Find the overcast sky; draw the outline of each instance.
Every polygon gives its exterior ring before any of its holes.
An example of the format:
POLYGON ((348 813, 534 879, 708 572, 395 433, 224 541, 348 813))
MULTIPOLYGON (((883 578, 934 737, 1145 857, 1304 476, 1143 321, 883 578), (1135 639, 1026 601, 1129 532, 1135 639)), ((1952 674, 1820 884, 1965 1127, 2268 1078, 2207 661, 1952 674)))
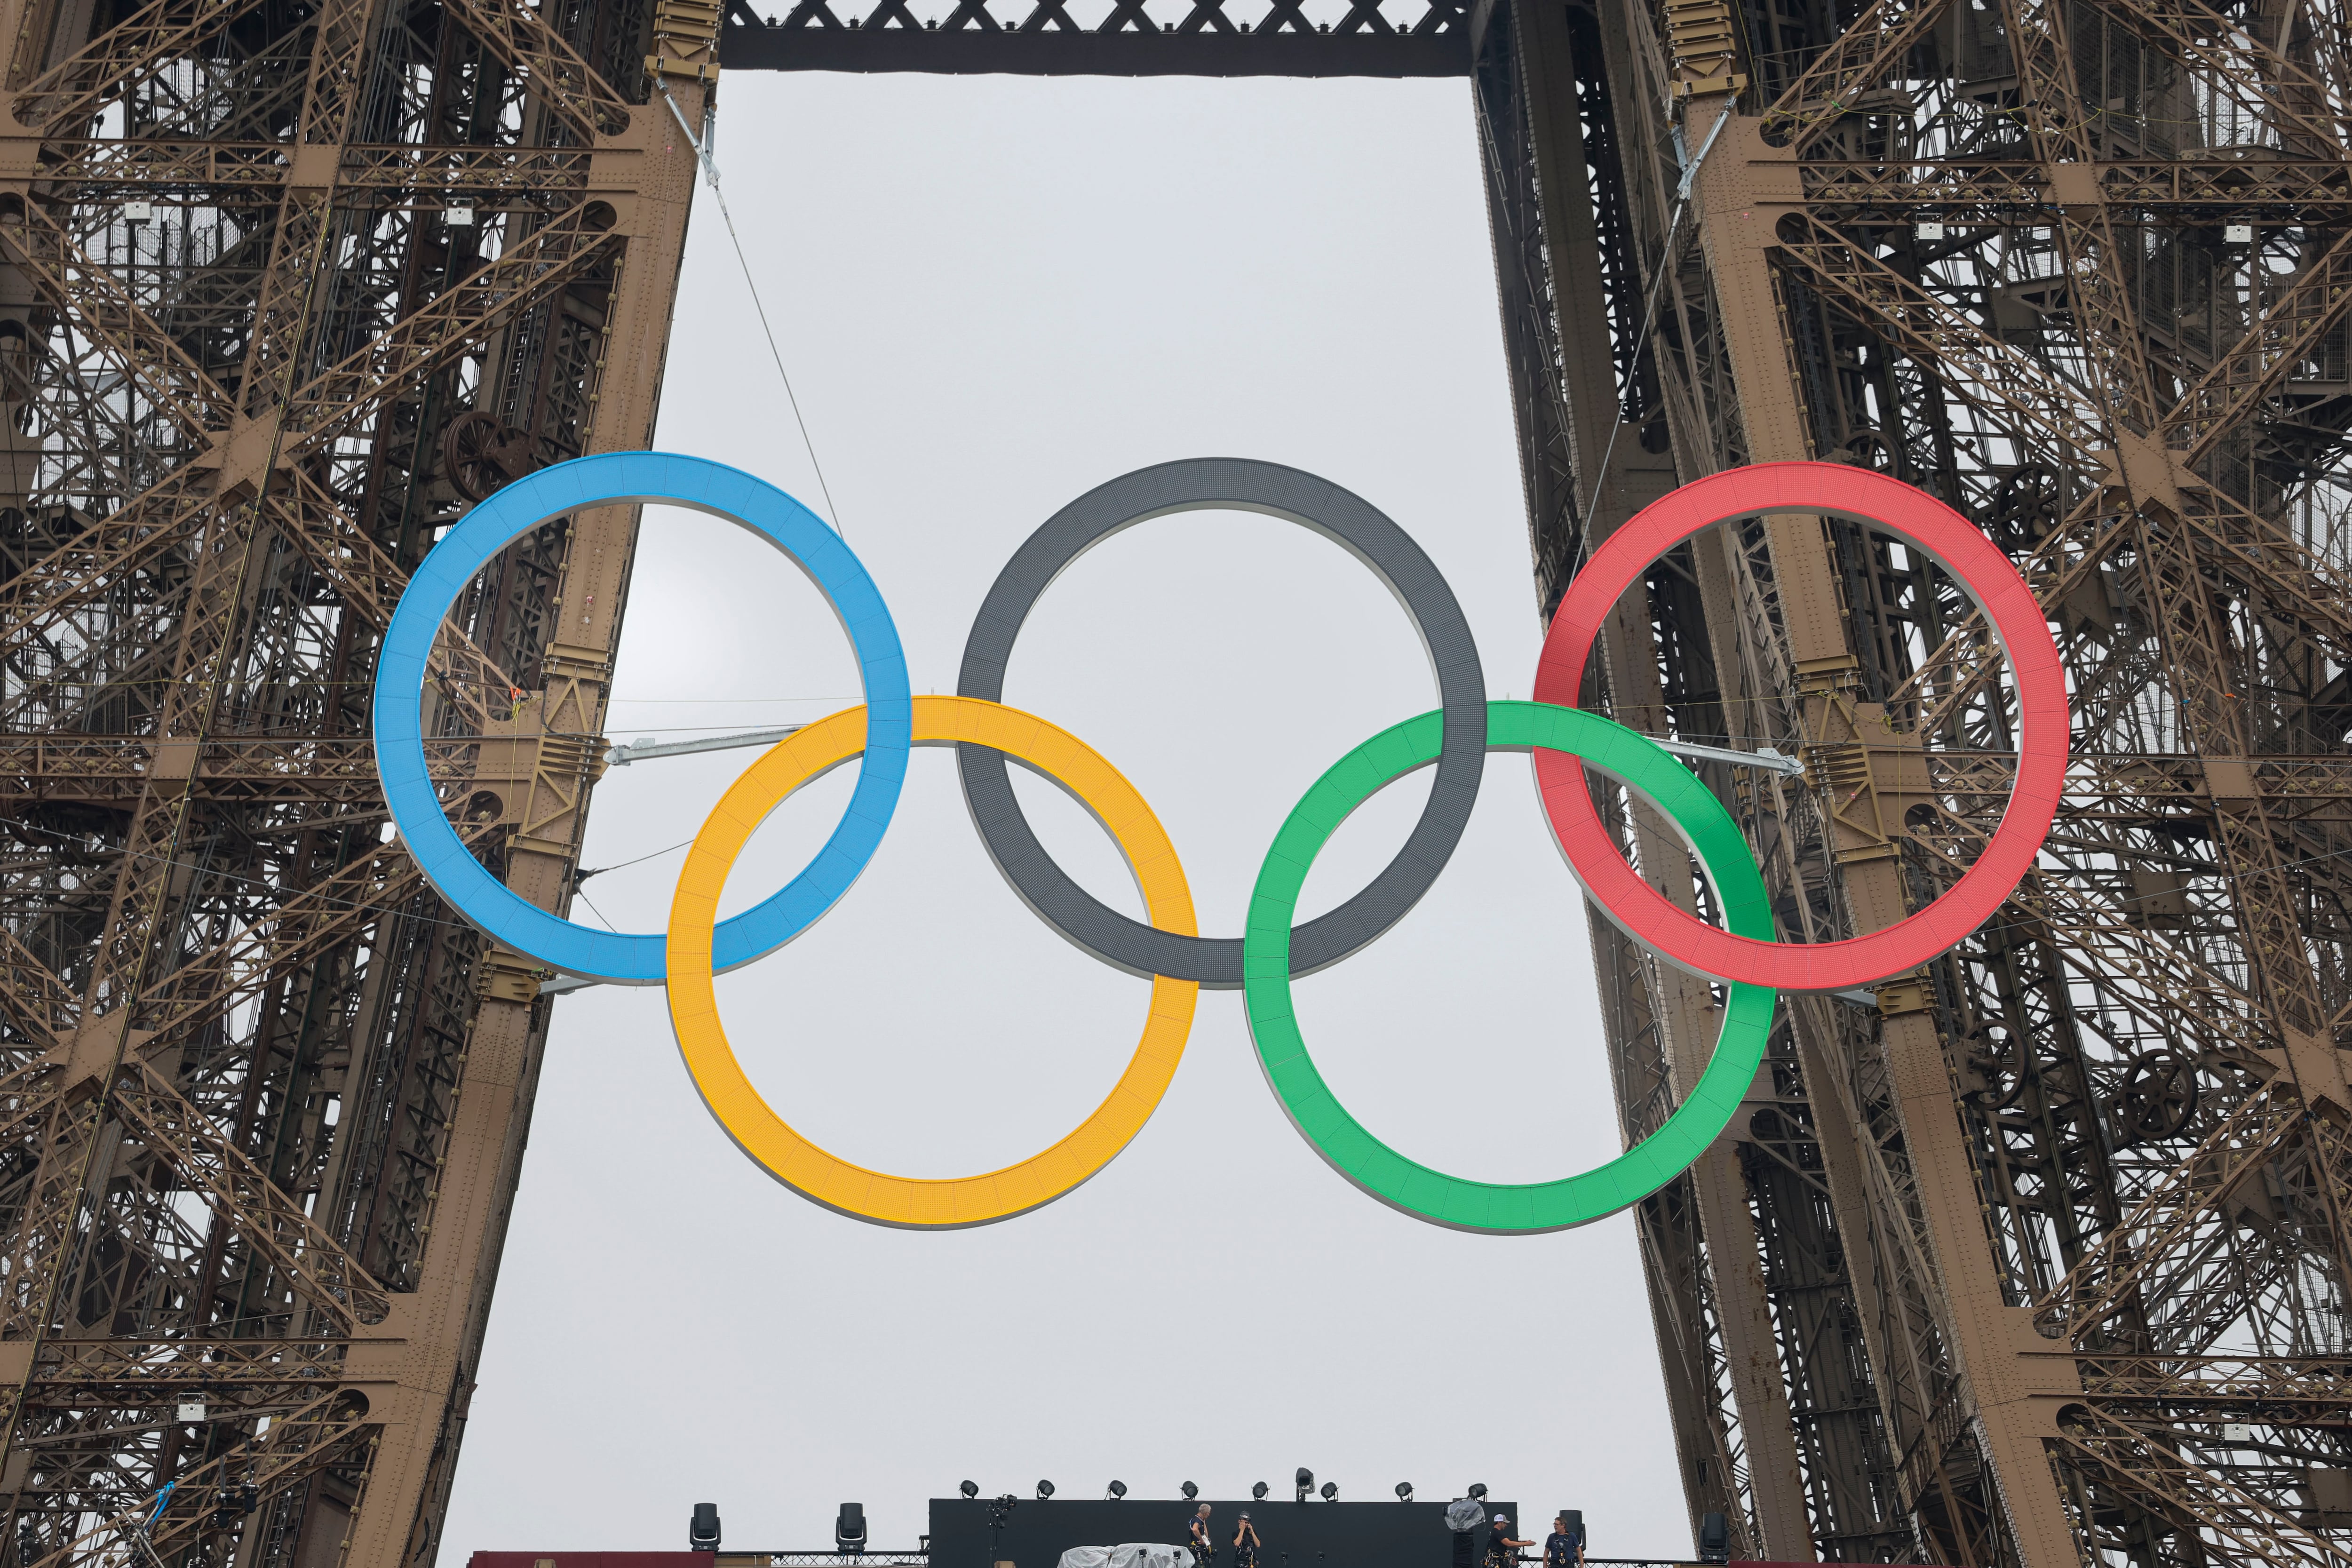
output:
MULTIPOLYGON (((814 1207, 743 1159, 709 1120, 678 1059, 658 991, 599 988, 560 1002, 443 1551, 682 1548, 691 1503, 718 1502, 730 1549, 824 1546, 840 1500, 865 1503, 877 1546, 913 1546, 930 1499, 971 1477, 985 1489, 1172 1496, 1183 1479, 1227 1498, 1306 1464, 1351 1499, 1384 1498, 1400 1479, 1440 1499, 1480 1479, 1536 1519, 1584 1508, 1596 1556, 1675 1555, 1689 1545, 1631 1219, 1534 1238, 1481 1238, 1421 1224, 1360 1194, 1301 1142, 1255 1069, 1237 993, 1204 994, 1184 1061, 1155 1119, 1102 1175, 1042 1212, 976 1231, 878 1229, 814 1207)), ((1450 580, 1477 635, 1492 696, 1528 696, 1538 634, 1466 82, 1028 80, 728 75, 719 142, 728 193, 846 531, 891 605, 919 690, 951 691, 971 615, 1020 541, 1068 499, 1131 468, 1194 455, 1245 455, 1308 468, 1362 494, 1414 535, 1450 580)), ((1102 1098, 1134 1047, 1150 987, 1078 953, 1028 914, 985 858, 943 751, 923 750, 872 867, 819 927, 719 989, 735 1045, 778 1111, 843 1157, 917 1176, 992 1170, 1055 1142, 1102 1098)), ((1307 783, 1364 737, 1435 703, 1423 651, 1388 591, 1338 547, 1273 519, 1195 512, 1120 534, 1055 584, 1019 643, 1005 698, 1076 732, 1132 778, 1171 829, 1208 932, 1234 935, 1265 845, 1307 783)), ((1524 756, 1499 756, 1453 864, 1412 917, 1369 952, 1297 987, 1307 1037, 1333 1086, 1369 1127, 1408 1154, 1465 1175, 1526 1182, 1589 1167, 1617 1149, 1581 900, 1540 824, 1524 756)), ((791 564, 719 521, 650 513, 621 647, 613 735, 710 733, 814 718, 857 700, 854 667, 833 617, 791 564)), ((714 203, 698 199, 665 384, 660 445, 743 466, 824 510, 714 203)), ((586 883, 596 910, 623 930, 658 930, 687 839, 749 752, 617 770, 599 789, 583 864, 655 858, 586 883)), ((1400 845, 1427 788, 1425 772, 1391 788, 1341 829, 1307 885, 1310 915, 1349 897, 1400 845)), ((802 794, 764 827, 729 884, 737 909, 785 880, 831 827, 852 783, 845 769, 802 794)), ((1138 904, 1108 844, 1075 805, 1016 772, 1040 835, 1098 898, 1138 904)))

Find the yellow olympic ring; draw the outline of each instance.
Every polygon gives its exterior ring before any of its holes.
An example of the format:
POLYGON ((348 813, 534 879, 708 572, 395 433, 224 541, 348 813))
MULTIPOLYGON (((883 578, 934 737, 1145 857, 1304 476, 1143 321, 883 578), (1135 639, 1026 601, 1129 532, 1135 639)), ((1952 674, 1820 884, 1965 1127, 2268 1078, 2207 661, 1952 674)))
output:
MULTIPOLYGON (((1099 1172, 1135 1136, 1160 1103, 1181 1059, 1198 999, 1198 983, 1155 977, 1150 1014, 1135 1053, 1117 1086, 1083 1123, 1054 1146, 1018 1163, 982 1175, 919 1180, 873 1172, 845 1162, 812 1143, 777 1115, 751 1083, 728 1041, 714 994, 713 946, 719 895, 733 862, 761 821, 796 789, 864 752, 866 710, 860 705, 811 724, 774 745, 737 779, 710 812, 688 851, 673 902, 666 954, 669 1012, 682 1055, 705 1104, 739 1148, 788 1187, 835 1212, 908 1228, 954 1228, 1010 1218, 1055 1200, 1099 1172)), ((913 744, 977 743, 1002 752, 1059 785, 1089 811, 1116 841, 1142 895, 1151 926, 1189 936, 1198 933, 1189 886, 1164 828, 1130 783, 1087 745, 1039 717, 971 697, 913 698, 913 744)))

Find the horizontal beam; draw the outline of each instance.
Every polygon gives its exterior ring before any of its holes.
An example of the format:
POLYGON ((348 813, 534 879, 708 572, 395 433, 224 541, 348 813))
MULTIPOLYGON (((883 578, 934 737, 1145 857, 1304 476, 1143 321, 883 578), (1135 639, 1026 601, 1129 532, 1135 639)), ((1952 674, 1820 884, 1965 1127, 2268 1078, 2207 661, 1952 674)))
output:
POLYGON ((1747 752, 1652 737, 1654 743, 1667 752, 1691 759, 1721 763, 1734 765, 1759 767, 1800 778, 1805 777, 1806 768, 1802 760, 1786 755, 1770 747, 1747 752))
POLYGON ((628 766, 632 762, 771 744, 800 731, 804 725, 792 725, 673 742, 658 742, 648 736, 630 744, 612 747, 605 755, 608 766, 628 766))
MULTIPOLYGON (((344 147, 333 173, 340 200, 383 205, 437 208, 453 194, 479 201, 505 196, 542 208, 548 200, 585 189, 590 152, 577 147, 494 148, 353 144, 344 147)), ((63 187, 120 186, 122 200, 148 196, 170 202, 181 192, 247 191, 271 202, 292 179, 294 149, 288 142, 236 142, 163 138, 58 139, 44 143, 34 177, 63 187)))
POLYGON ((719 54, 724 69, 1129 77, 1454 78, 1471 74, 1466 33, 1457 28, 1424 33, 1361 30, 1349 33, 1017 30, 999 26, 931 28, 746 23, 738 16, 721 29, 719 54))
POLYGON ((2339 221, 2352 207, 2352 168, 2342 163, 2273 159, 2193 159, 2115 163, 2089 166, 2065 189, 2053 183, 2050 165, 2025 160, 1956 160, 1900 163, 1806 160, 1801 165, 1807 204, 1815 209, 1985 225, 2054 223, 2063 211, 2104 205, 2112 222, 2138 216, 2169 223, 2241 221, 2287 223, 2339 221))

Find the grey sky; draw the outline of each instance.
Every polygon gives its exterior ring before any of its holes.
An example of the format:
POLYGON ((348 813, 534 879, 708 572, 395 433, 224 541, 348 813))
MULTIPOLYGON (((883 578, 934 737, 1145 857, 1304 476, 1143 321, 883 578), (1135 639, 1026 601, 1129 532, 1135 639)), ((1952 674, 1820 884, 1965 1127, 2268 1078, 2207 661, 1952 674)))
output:
MULTIPOLYGON (((904 1234, 831 1215, 772 1183, 714 1128, 679 1065, 658 991, 595 990, 561 1003, 443 1555, 482 1550, 681 1547, 690 1503, 717 1500, 732 1548, 818 1546, 841 1500, 865 1502, 877 1545, 912 1545, 927 1500, 957 1485, 1172 1496, 1184 1479, 1224 1497, 1306 1464, 1360 1500, 1411 1479, 1428 1499, 1481 1479, 1538 1519, 1580 1505, 1601 1556, 1670 1555, 1689 1543, 1630 1219, 1544 1238, 1486 1239, 1421 1225, 1360 1194, 1299 1141, 1257 1074, 1236 994, 1205 994, 1182 1067, 1156 1119, 1106 1173, 1041 1213, 973 1232, 904 1234)), ((1125 469, 1183 456, 1239 454, 1306 467, 1362 493, 1416 537, 1449 578, 1477 634, 1492 695, 1527 696, 1538 639, 1466 84, 761 78, 726 79, 719 147, 728 190, 847 531, 891 604, 919 689, 950 691, 971 614, 1006 556, 1055 507, 1125 469)), ((967 822, 948 752, 923 751, 877 858, 842 905, 797 943, 719 984, 733 1040, 779 1112, 843 1157, 917 1175, 962 1174, 1022 1158, 1067 1131, 1115 1081, 1140 1027, 1148 986, 1077 953, 1029 915, 993 871, 967 822)), ((1065 574, 1024 633, 1005 695, 1091 742, 1138 784, 1172 833, 1208 931, 1233 935, 1266 842, 1308 782, 1359 741, 1434 703, 1423 655, 1388 592, 1337 547, 1271 519, 1196 513, 1130 530, 1065 574)), ((1471 1176, 1531 1181, 1593 1164, 1617 1149, 1580 899, 1540 824, 1524 758, 1501 756, 1452 867, 1412 916, 1367 953, 1299 985, 1303 1018, 1326 1074, 1366 1124, 1414 1157, 1471 1176)), ((615 737, 814 718, 856 700, 853 666, 833 619, 796 571, 721 523, 666 512, 650 518, 621 650, 615 737)), ((823 509, 714 204, 698 202, 667 376, 660 443, 753 469, 823 509)), ((605 867, 684 840, 750 752, 633 766, 601 787, 584 864, 605 867)), ((1309 913, 1340 901, 1394 852, 1425 790, 1425 773, 1391 789, 1341 830, 1308 884, 1309 913)), ((828 831, 851 783, 845 769, 799 796, 765 826, 730 882, 735 908, 775 886, 828 831)), ((1015 773, 1045 841, 1100 898, 1137 907, 1113 851, 1075 805, 1015 773)), ((679 855, 591 879, 594 905, 623 929, 659 928, 679 855)))

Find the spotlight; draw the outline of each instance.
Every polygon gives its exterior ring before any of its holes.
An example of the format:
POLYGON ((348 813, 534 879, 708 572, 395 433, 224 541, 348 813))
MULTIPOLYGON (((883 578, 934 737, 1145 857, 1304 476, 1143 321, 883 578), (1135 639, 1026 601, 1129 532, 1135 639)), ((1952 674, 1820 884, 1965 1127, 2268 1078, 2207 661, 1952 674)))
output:
POLYGON ((845 1502, 839 1505, 835 1531, 836 1548, 839 1552, 854 1555, 862 1553, 867 1542, 867 1529, 861 1503, 845 1502))
POLYGON ((1339 1490, 1335 1482, 1326 1481, 1320 1489, 1320 1495, 1326 1502, 1336 1501, 1339 1490))
POLYGON ((1123 1500, 1127 1494, 1128 1489, 1121 1480, 1113 1479, 1108 1484, 1107 1499, 1110 1500, 1123 1500))
POLYGON ((716 1503, 698 1503, 693 1505, 689 1531, 689 1552, 716 1552, 720 1542, 722 1531, 716 1503))
POLYGON ((1254 1484, 1251 1494, 1254 1500, 1261 1501, 1265 1498, 1270 1489, 1267 1483, 1260 1481, 1254 1484))
POLYGON ((1036 1483, 1036 1496, 1040 1500, 1050 1500, 1054 1495, 1055 1489, 1050 1480, 1041 1479, 1036 1483))
POLYGON ((1296 1501, 1304 1502, 1307 1500, 1315 1484, 1312 1471, 1301 1466, 1297 1471, 1295 1479, 1296 1491, 1296 1501))
POLYGON ((980 1490, 973 1480, 965 1479, 960 1485, 961 1495, 968 1500, 976 1499, 980 1490))
POLYGON ((1411 1482, 1399 1482, 1394 1489, 1394 1493, 1400 1502, 1410 1502, 1412 1499, 1414 1489, 1411 1482))
POLYGON ((1475 1483, 1469 1487, 1466 1494, 1471 1500, 1483 1502, 1488 1495, 1488 1488, 1484 1483, 1475 1483))
POLYGON ((1180 1490, 1185 1500, 1192 1501, 1197 1498, 1199 1489, 1196 1484, 1189 1479, 1181 1483, 1180 1490))

